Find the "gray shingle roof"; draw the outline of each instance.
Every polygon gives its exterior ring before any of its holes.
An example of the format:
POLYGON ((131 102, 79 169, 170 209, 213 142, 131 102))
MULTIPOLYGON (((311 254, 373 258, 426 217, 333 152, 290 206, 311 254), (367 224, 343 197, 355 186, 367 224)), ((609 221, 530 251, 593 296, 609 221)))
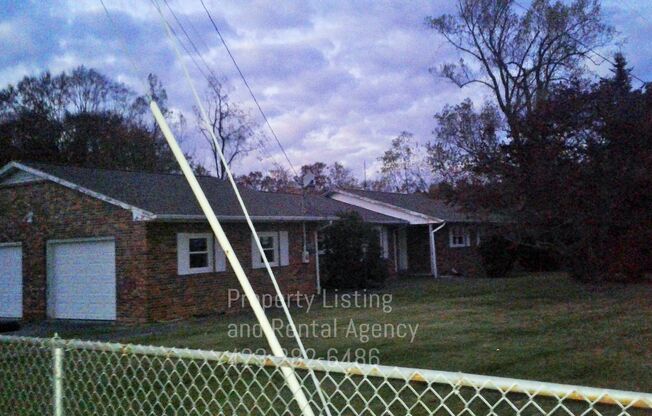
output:
MULTIPOLYGON (((200 216, 202 213, 184 177, 179 174, 165 174, 85 168, 28 162, 22 164, 95 192, 160 216, 200 216)), ((319 195, 306 195, 304 211, 302 196, 297 194, 262 192, 240 187, 241 194, 251 216, 256 217, 292 217, 317 217, 324 219, 335 217, 339 212, 352 210, 358 212, 365 221, 377 223, 404 223, 401 220, 361 208, 354 207, 319 195)), ((213 177, 203 176, 198 179, 213 209, 218 217, 241 218, 242 214, 233 190, 228 183, 213 177)))
POLYGON ((406 194, 400 193, 350 189, 343 189, 344 192, 389 204, 405 209, 438 218, 448 222, 469 222, 482 221, 481 216, 465 212, 460 208, 440 199, 435 199, 425 194, 421 193, 406 194))

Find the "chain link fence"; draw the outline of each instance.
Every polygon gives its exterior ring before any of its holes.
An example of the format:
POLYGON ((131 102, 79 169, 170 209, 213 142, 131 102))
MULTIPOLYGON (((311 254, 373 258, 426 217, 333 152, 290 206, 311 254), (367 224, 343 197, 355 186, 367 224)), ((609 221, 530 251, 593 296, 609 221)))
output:
POLYGON ((652 394, 602 389, 437 371, 317 360, 283 359, 265 356, 221 352, 68 340, 0 336, 0 415, 275 415, 303 415, 285 382, 281 367, 292 368, 301 382, 315 415, 326 414, 307 369, 314 371, 326 398, 331 415, 463 415, 474 416, 533 415, 610 415, 619 416, 652 415, 652 394))

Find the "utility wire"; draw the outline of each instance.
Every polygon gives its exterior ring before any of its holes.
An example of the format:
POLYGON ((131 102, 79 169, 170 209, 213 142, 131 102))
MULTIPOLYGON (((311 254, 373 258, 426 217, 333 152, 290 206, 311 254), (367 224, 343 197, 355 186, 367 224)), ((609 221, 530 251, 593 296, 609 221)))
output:
MULTIPOLYGON (((184 50, 191 59, 197 70, 201 73, 204 78, 209 79, 208 75, 205 73, 203 68, 199 64, 193 55, 184 42, 181 41, 177 33, 170 24, 170 29, 175 37, 178 41, 184 50)), ((149 0, 156 8, 160 7, 153 0, 149 0)), ((194 42, 190 41, 190 42, 194 48, 194 42)), ((201 58, 201 54, 200 55, 201 58)), ((209 69, 210 72, 210 68, 209 69)))
POLYGON ((110 22, 111 29, 114 35, 118 41, 119 47, 127 59, 135 73, 137 80, 142 83, 145 88, 145 94, 149 95, 150 89, 149 84, 141 78, 141 68, 132 57, 125 45, 120 39, 119 33, 117 31, 117 25, 111 14, 105 4, 103 0, 99 0, 106 15, 110 22))
MULTIPOLYGON (((194 42, 178 16, 169 4, 168 0, 163 0, 167 8, 190 44, 195 53, 203 63, 212 78, 208 77, 199 67, 196 61, 193 58, 193 62, 207 82, 209 86, 217 92, 217 86, 214 82, 219 82, 219 79, 201 53, 194 42)), ((260 150, 264 157, 272 159, 272 163, 276 166, 282 166, 278 161, 275 156, 267 147, 264 140, 260 140, 260 150)), ((201 38, 190 22, 188 22, 191 28, 208 50, 208 46, 201 38)), ((184 46, 176 31, 171 28, 173 35, 182 46, 184 46)), ((188 49, 184 47, 184 50, 192 57, 192 55, 188 49)), ((267 136, 264 135, 263 138, 268 140, 267 136)))
POLYGON ((271 133, 283 154, 295 176, 295 181, 299 182, 299 175, 287 154, 285 150, 257 99, 236 60, 220 31, 212 16, 204 2, 204 0, 200 0, 203 7, 214 29, 221 41, 245 85, 252 98, 263 118, 271 133))
MULTIPOLYGON (((270 265, 246 206, 243 200, 230 170, 222 153, 217 145, 217 139, 213 131, 209 130, 212 138, 219 152, 219 156, 224 164, 228 179, 234 191, 244 215, 266 269, 275 289, 275 291, 281 300, 281 304, 296 341, 304 359, 309 358, 298 331, 281 291, 270 265)), ((203 122, 208 125, 208 118, 205 111, 191 77, 183 60, 180 52, 176 45, 178 41, 178 37, 173 37, 170 25, 158 4, 156 0, 152 0, 161 18, 162 23, 184 70, 185 76, 192 92, 200 112, 201 116, 203 122)), ((322 389, 321 384, 317 378, 313 369, 309 369, 309 374, 316 388, 323 405, 323 409, 328 416, 331 415, 328 403, 322 389)))
MULTIPOLYGON (((189 35, 184 26, 181 22, 177 15, 174 11, 169 4, 168 0, 162 0, 172 15, 177 24, 182 31, 195 53, 200 59, 203 63, 207 70, 214 79, 217 80, 217 77, 210 67, 192 39, 189 35)), ((175 35, 180 43, 182 43, 176 34, 175 35)), ((211 83, 211 80, 207 78, 207 82, 211 83)))

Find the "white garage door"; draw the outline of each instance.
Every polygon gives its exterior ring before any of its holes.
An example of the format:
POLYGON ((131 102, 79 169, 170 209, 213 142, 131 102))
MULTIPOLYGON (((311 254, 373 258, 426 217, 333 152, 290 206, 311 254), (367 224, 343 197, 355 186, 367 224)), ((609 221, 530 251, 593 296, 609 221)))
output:
POLYGON ((48 309, 50 317, 61 319, 103 320, 115 320, 116 314, 115 244, 113 240, 49 242, 48 247, 48 285, 48 309))
POLYGON ((17 245, 0 245, 0 317, 5 318, 22 318, 22 248, 18 243, 17 245))

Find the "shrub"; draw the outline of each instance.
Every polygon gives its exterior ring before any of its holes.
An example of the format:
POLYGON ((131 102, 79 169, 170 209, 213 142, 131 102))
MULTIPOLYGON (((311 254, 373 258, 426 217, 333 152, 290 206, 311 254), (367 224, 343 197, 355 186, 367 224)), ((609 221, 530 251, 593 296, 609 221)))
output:
POLYGON ((652 238, 652 231, 644 226, 629 231, 616 229, 600 243, 598 238, 588 238, 578 243, 567 259, 570 275, 579 281, 588 282, 608 281, 615 282, 636 282, 643 281, 647 266, 645 262, 650 251, 650 242, 652 238))
POLYGON ((480 253, 484 270, 487 276, 492 278, 501 277, 505 277, 512 270, 516 257, 516 249, 515 244, 500 236, 491 236, 483 241, 479 248, 480 253))
POLYGON ((324 240, 322 246, 325 252, 323 256, 323 286, 328 288, 349 289, 370 288, 381 287, 387 276, 386 261, 382 258, 378 232, 371 226, 363 222, 358 213, 350 212, 337 214, 342 218, 323 230, 324 240))
POLYGON ((561 264, 560 255, 556 253, 552 250, 534 247, 530 245, 522 244, 516 249, 516 254, 519 265, 526 271, 533 272, 559 271, 561 268, 561 264))

